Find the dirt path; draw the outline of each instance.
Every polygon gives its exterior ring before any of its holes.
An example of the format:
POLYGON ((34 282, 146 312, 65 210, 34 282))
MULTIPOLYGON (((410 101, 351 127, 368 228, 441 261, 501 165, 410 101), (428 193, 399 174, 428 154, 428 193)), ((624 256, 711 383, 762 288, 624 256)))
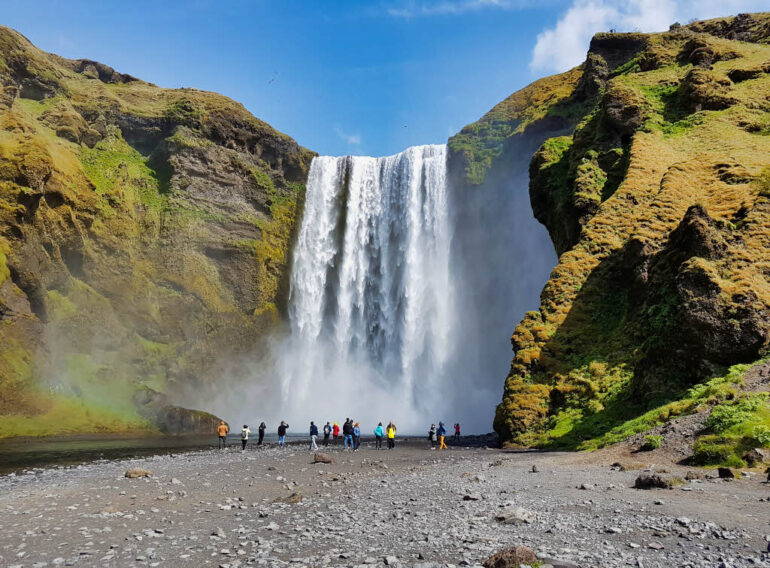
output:
MULTIPOLYGON (((770 489, 758 475, 731 482, 712 479, 690 482, 671 490, 644 491, 631 488, 639 471, 617 471, 604 464, 612 455, 509 453, 496 450, 454 448, 444 452, 430 451, 415 442, 392 451, 364 447, 357 453, 330 452, 337 461, 334 465, 310 464, 312 455, 299 445, 285 449, 207 451, 142 459, 95 463, 73 468, 56 468, 0 478, 0 566, 250 566, 381 566, 385 563, 428 568, 477 565, 498 549, 519 544, 532 547, 542 555, 584 566, 693 566, 770 566, 767 550, 770 533, 770 489), (124 473, 129 467, 144 467, 154 472, 152 479, 125 479, 124 473)), ((666 465, 667 475, 684 477, 687 469, 666 465)))

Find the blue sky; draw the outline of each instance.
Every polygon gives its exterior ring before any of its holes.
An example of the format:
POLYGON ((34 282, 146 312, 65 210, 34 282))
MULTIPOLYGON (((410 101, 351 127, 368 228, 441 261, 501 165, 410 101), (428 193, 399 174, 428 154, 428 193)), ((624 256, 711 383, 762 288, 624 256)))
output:
POLYGON ((469 0, 309 1, 286 0, 102 1, 2 0, 1 24, 15 28, 41 48, 71 58, 91 58, 164 87, 193 87, 220 92, 244 104, 251 112, 320 154, 391 154, 415 144, 441 143, 469 122, 473 122, 506 96, 541 76, 569 68, 583 60, 591 33, 611 28, 650 31, 665 29, 672 21, 761 9, 766 0, 469 0))

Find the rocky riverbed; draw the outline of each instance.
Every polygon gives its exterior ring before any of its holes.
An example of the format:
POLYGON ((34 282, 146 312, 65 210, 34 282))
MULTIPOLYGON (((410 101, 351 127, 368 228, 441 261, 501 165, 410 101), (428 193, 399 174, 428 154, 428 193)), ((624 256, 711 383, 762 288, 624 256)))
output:
POLYGON ((610 454, 577 455, 571 454, 515 453, 477 448, 431 451, 413 440, 392 450, 377 451, 367 443, 356 453, 330 449, 335 464, 312 463, 314 455, 304 447, 213 450, 36 470, 0 478, 0 566, 204 566, 233 567, 416 566, 426 568, 479 565, 500 549, 521 544, 534 549, 547 565, 588 567, 638 566, 643 567, 770 566, 770 488, 758 474, 727 482, 706 471, 706 478, 687 481, 688 468, 666 465, 661 476, 683 480, 669 490, 641 490, 632 488, 643 464, 627 464, 628 470, 610 466, 610 454), (123 474, 130 468, 150 469, 152 477, 129 479, 123 474))

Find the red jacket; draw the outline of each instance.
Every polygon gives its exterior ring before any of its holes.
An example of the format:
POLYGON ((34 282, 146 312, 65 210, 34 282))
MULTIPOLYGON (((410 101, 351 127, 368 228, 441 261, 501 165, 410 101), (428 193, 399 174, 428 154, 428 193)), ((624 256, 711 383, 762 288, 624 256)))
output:
POLYGON ((333 436, 337 437, 338 435, 339 437, 340 430, 339 425, 335 423, 333 427, 333 436))

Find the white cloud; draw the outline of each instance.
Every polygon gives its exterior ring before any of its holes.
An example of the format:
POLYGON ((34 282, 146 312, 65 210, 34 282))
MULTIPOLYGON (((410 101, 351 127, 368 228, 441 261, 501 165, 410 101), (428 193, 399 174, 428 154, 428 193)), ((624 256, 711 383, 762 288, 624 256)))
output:
POLYGON ((337 127, 335 131, 340 138, 350 145, 356 146, 361 145, 362 141, 360 134, 349 134, 344 132, 341 128, 337 127))
POLYGON ((530 69, 538 71, 560 72, 580 64, 585 58, 590 39, 595 33, 608 30, 653 32, 665 30, 676 21, 684 23, 694 18, 702 19, 729 15, 741 12, 759 11, 767 8, 767 0, 573 0, 571 6, 562 14, 554 27, 544 30, 538 35, 530 63, 530 69))
POLYGON ((407 19, 423 16, 450 15, 458 15, 470 12, 475 12, 487 9, 510 10, 523 6, 522 0, 459 0, 417 1, 411 0, 401 3, 395 7, 388 8, 387 12, 390 16, 407 19))

